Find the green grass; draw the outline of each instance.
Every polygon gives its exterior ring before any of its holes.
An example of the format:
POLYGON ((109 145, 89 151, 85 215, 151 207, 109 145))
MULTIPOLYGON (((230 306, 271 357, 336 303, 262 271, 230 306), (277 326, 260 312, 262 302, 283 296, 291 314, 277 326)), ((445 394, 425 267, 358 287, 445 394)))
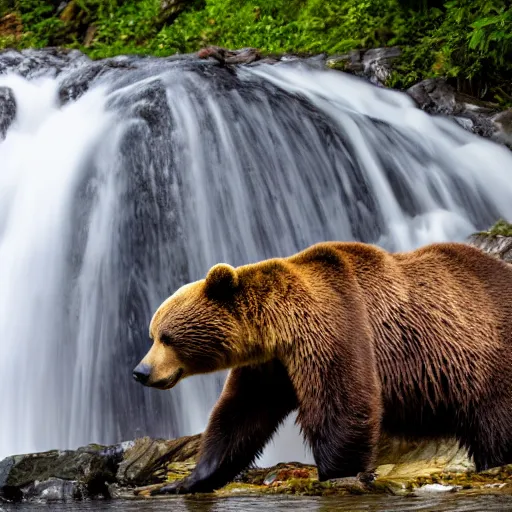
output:
POLYGON ((400 45, 404 51, 389 85, 405 88, 426 77, 445 76, 453 80, 460 90, 506 104, 512 104, 512 9, 507 0, 454 0, 444 3, 433 0, 265 0, 260 2, 247 0, 197 0, 184 2, 185 8, 167 18, 160 13, 161 0, 76 0, 72 18, 64 22, 56 11, 59 1, 23 0, 0 0, 0 16, 8 12, 18 13, 23 25, 23 34, 18 38, 0 33, 0 47, 40 47, 55 45, 81 49, 96 59, 124 53, 150 54, 163 56, 178 53, 193 52, 207 45, 217 45, 235 49, 250 46, 272 54, 288 52, 309 54, 326 53, 331 55, 358 48, 368 48, 387 45, 400 45), (87 48, 83 48, 85 33, 92 24, 96 29, 93 41, 87 48))
POLYGON ((512 224, 502 219, 501 218, 498 222, 489 229, 488 234, 495 236, 499 235, 504 236, 508 236, 512 237, 512 224))

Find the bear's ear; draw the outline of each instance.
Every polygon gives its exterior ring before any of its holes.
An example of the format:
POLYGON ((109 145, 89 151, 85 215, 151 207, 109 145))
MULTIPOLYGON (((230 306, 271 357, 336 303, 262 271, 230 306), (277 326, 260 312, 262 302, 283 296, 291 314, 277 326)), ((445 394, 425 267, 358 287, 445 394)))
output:
POLYGON ((208 297, 215 299, 215 298, 220 299, 227 298, 231 296, 238 286, 239 282, 238 276, 235 268, 227 264, 221 263, 212 267, 207 274, 205 281, 205 290, 208 297))

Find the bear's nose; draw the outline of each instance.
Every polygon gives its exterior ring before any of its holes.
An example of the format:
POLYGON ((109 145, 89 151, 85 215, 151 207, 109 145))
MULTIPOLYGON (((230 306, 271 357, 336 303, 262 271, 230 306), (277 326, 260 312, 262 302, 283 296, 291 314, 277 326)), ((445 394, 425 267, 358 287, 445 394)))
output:
POLYGON ((146 384, 148 381, 151 373, 151 369, 149 365, 143 364, 141 363, 134 369, 133 374, 133 378, 138 382, 142 384, 146 384))

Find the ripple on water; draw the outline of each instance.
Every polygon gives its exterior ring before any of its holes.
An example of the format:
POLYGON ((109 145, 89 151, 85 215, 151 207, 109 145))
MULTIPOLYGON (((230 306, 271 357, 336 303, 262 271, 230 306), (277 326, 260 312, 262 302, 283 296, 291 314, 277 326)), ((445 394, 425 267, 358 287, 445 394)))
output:
POLYGON ((91 511, 100 512, 167 512, 171 510, 175 512, 230 512, 281 511, 334 512, 397 512, 407 511, 450 512, 471 512, 512 510, 512 496, 473 496, 454 495, 427 499, 384 496, 351 497, 337 498, 279 497, 249 497, 216 499, 212 498, 186 498, 122 501, 97 501, 77 503, 68 503, 0 505, 0 512, 29 511, 73 512, 91 511))

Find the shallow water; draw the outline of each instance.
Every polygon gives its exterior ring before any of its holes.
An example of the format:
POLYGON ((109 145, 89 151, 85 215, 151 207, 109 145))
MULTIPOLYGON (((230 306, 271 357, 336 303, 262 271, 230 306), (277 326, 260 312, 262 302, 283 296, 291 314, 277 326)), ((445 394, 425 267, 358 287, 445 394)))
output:
POLYGON ((430 511, 459 512, 512 510, 512 496, 487 495, 483 496, 469 496, 450 494, 451 495, 429 498, 411 498, 384 496, 322 498, 312 497, 255 497, 233 498, 177 498, 152 500, 114 501, 99 501, 63 504, 54 503, 29 505, 25 504, 0 506, 0 512, 25 511, 71 512, 76 511, 139 512, 227 512, 278 511, 339 512, 371 512, 430 511))

